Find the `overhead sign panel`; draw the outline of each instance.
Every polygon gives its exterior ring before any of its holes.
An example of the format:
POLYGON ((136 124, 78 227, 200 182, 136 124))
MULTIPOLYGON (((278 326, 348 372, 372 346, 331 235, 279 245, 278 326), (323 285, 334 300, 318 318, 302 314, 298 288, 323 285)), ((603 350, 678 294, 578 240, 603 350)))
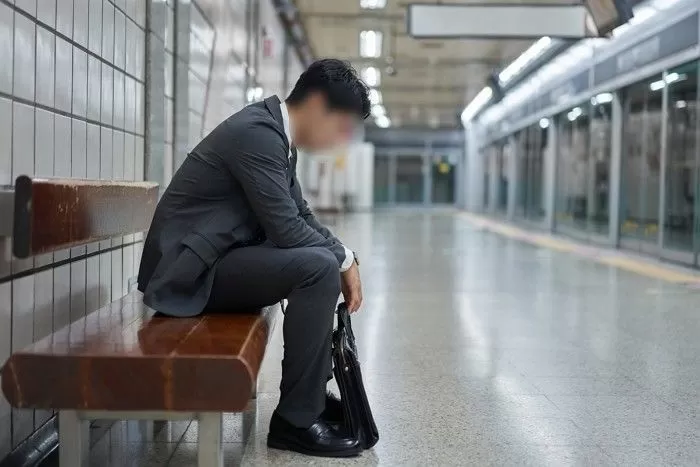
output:
POLYGON ((700 42, 700 33, 698 29, 699 14, 695 13, 675 23, 658 33, 621 51, 613 56, 596 65, 594 75, 594 84, 598 85, 619 76, 639 69, 651 63, 658 61, 695 46, 700 42))
POLYGON ((535 4, 471 4, 409 4, 407 17, 409 34, 415 38, 537 38, 544 36, 563 38, 581 38, 587 36, 587 18, 589 14, 586 6, 579 4, 553 5, 535 4))

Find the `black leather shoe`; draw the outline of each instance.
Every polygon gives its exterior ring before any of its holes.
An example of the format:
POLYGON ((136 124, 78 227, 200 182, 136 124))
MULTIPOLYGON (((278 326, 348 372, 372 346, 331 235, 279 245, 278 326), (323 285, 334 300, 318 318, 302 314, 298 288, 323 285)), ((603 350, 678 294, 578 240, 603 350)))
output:
POLYGON ((344 422, 344 415, 343 406, 341 400, 337 398, 334 394, 328 392, 326 396, 326 402, 325 409, 321 416, 322 419, 331 424, 336 425, 342 425, 344 422))
POLYGON ((360 454, 363 450, 357 439, 345 435, 320 418, 307 429, 295 427, 274 412, 271 420, 267 443, 268 447, 298 452, 307 455, 325 457, 352 457, 360 454))

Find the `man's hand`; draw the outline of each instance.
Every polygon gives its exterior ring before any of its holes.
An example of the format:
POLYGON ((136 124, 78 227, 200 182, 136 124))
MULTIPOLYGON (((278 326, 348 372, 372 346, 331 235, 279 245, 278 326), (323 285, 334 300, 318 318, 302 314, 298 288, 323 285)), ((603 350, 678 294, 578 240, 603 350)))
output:
POLYGON ((342 293, 346 304, 350 313, 356 312, 360 307, 362 303, 362 289, 358 265, 354 262, 349 269, 341 274, 342 293))

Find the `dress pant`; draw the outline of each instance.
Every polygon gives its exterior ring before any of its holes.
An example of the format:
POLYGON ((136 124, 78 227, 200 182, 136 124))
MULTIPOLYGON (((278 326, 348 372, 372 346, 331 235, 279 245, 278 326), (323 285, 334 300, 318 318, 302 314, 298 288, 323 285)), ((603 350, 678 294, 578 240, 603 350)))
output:
POLYGON ((212 312, 232 312, 272 305, 286 298, 288 302, 283 326, 284 352, 282 367, 281 395, 277 410, 278 414, 295 426, 305 428, 314 423, 325 407, 326 383, 332 368, 331 351, 331 340, 335 308, 340 292, 340 276, 337 258, 328 250, 321 247, 281 249, 266 243, 261 245, 234 249, 221 258, 217 265, 208 306, 212 312))

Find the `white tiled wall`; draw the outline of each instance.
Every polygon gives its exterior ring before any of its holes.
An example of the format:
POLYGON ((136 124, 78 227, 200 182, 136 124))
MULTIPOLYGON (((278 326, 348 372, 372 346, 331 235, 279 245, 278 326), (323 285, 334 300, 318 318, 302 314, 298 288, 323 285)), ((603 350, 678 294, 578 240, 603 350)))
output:
POLYGON ((204 135, 205 129, 204 125, 207 100, 207 92, 212 64, 215 39, 216 35, 214 25, 197 1, 193 1, 190 13, 189 60, 188 82, 189 86, 188 92, 189 102, 189 149, 193 148, 201 139, 204 135))
POLYGON ((166 4, 165 26, 164 39, 164 90, 165 116, 164 123, 165 127, 164 136, 164 161, 163 165, 164 175, 163 180, 170 180, 174 171, 174 101, 175 95, 174 90, 175 68, 174 45, 175 18, 174 7, 174 0, 168 0, 166 4))
MULTIPOLYGON (((162 174, 148 173, 151 179, 167 182, 186 151, 225 118, 245 106, 246 90, 253 78, 264 87, 265 95, 288 92, 283 81, 283 34, 270 0, 59 0, 0 0, 0 95, 0 185, 9 184, 20 174, 82 178, 144 180, 145 126, 150 121, 152 135, 159 127, 157 146, 149 139, 152 156, 163 157, 162 174), (274 56, 264 58, 259 55, 259 38, 252 34, 261 27, 248 28, 248 17, 255 3, 260 4, 256 18, 271 32, 276 43, 274 56), (149 22, 150 32, 160 41, 159 58, 151 55, 146 62, 146 1, 153 1, 149 14, 164 14, 158 29, 153 29, 156 21, 149 22), (157 69, 161 78, 149 81, 164 99, 151 101, 163 106, 163 112, 145 116, 147 70, 157 69)), ((127 293, 130 280, 136 275, 142 249, 142 235, 132 235, 21 261, 10 258, 10 241, 0 238, 0 363, 5 361, 13 349, 20 349, 127 293)), ((15 411, 0 395, 0 460, 51 416, 50 412, 15 411)), ((292 59, 290 79, 295 80, 301 69, 292 59)))
POLYGON ((245 99, 248 76, 255 74, 253 61, 246 63, 249 44, 253 47, 256 41, 246 28, 248 10, 253 5, 245 0, 231 0, 224 2, 217 0, 197 0, 200 15, 196 16, 192 21, 190 52, 195 58, 196 65, 190 74, 190 91, 195 95, 190 95, 191 125, 190 143, 195 143, 200 134, 206 134, 226 118, 246 105, 245 99), (206 75, 208 79, 208 87, 203 90, 215 98, 202 101, 202 89, 195 78, 203 75, 210 45, 213 49, 213 62, 211 66, 211 72, 206 75), (213 28, 213 38, 203 22, 202 17, 208 19, 213 28), (204 104, 203 122, 198 120, 198 109, 202 108, 204 104))
POLYGON ((261 34, 264 29, 271 44, 267 54, 263 53, 263 47, 260 47, 257 52, 259 57, 258 62, 258 71, 257 75, 259 84, 263 89, 264 95, 278 94, 282 99, 286 90, 283 89, 284 73, 284 58, 285 48, 284 31, 277 17, 276 9, 271 1, 260 2, 260 12, 261 34))
MULTIPOLYGON (((141 0, 2 0, 0 4, 0 91, 0 184, 11 184, 19 174, 83 178, 115 178, 138 181, 144 177, 145 2, 141 0)), ((0 238, 0 362, 5 362, 11 351, 24 347, 96 309, 99 305, 126 293, 129 280, 136 274, 141 248, 131 244, 113 249, 109 241, 101 246, 110 250, 100 253, 93 247, 82 247, 46 255, 27 261, 10 260, 10 240, 0 238)), ((0 395, 0 459, 48 419, 52 413, 12 410, 0 395)))

